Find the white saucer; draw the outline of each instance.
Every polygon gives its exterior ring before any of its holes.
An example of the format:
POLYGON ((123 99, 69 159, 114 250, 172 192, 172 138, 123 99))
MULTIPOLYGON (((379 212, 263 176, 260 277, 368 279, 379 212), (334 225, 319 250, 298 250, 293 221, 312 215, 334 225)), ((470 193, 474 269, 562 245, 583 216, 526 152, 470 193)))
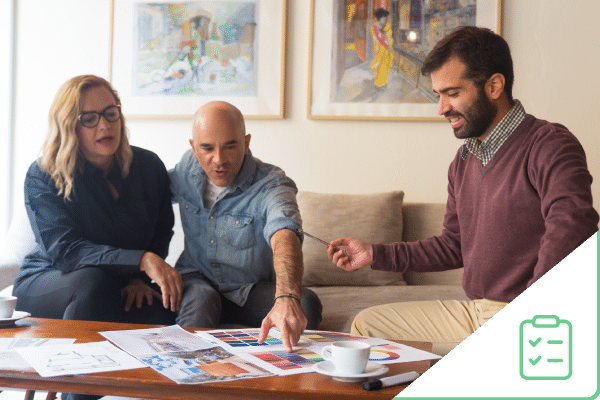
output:
POLYGON ((0 318, 0 327, 3 326, 11 325, 18 320, 31 316, 31 314, 27 312, 21 311, 14 311, 12 317, 8 318, 0 318))
POLYGON ((338 372, 331 361, 323 361, 313 365, 313 370, 316 372, 333 377, 336 380, 344 382, 361 382, 366 380, 367 378, 380 376, 386 373, 390 369, 386 366, 373 362, 368 362, 364 372, 360 374, 350 374, 338 372))

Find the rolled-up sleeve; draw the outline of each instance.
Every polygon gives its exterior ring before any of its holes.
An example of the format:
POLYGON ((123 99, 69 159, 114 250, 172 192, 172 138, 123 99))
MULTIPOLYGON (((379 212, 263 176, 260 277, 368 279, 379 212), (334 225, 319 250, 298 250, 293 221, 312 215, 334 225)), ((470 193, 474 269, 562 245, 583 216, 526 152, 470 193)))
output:
POLYGON ((263 203, 265 208, 266 223, 263 232, 266 242, 270 244, 272 235, 282 229, 289 229, 295 232, 302 242, 303 236, 299 232, 302 228, 302 222, 299 209, 296 198, 297 189, 293 181, 284 176, 274 179, 265 186, 265 198, 263 203))

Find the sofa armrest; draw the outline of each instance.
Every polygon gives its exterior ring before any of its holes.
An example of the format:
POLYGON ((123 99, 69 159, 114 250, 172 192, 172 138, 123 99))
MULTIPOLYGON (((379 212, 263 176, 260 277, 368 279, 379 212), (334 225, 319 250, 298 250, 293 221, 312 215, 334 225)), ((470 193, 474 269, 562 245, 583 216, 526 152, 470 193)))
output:
POLYGON ((31 228, 24 205, 20 205, 15 208, 12 220, 4 241, 0 247, 0 289, 13 284, 24 258, 36 247, 35 237, 31 228))
POLYGON ((14 282, 20 268, 20 264, 11 263, 6 260, 0 260, 0 289, 3 289, 9 286, 12 286, 14 282))
POLYGON ((174 234, 170 242, 169 251, 168 255, 165 260, 168 264, 174 267, 184 249, 184 239, 185 239, 183 230, 182 225, 179 206, 178 204, 173 204, 174 217, 175 217, 173 230, 174 234))

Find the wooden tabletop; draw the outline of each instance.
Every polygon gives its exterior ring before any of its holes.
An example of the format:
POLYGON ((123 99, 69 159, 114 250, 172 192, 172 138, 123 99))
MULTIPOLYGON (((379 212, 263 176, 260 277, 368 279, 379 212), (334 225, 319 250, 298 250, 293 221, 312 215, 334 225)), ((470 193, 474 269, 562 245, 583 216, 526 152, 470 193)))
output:
MULTIPOLYGON (((179 385, 150 368, 123 371, 45 378, 39 376, 33 369, 25 371, 0 370, 0 387, 7 387, 37 390, 158 399, 263 399, 267 398, 278 399, 393 399, 407 384, 375 391, 364 391, 360 383, 345 383, 337 381, 330 377, 315 373, 308 373, 285 376, 279 376, 195 385, 179 385)), ((78 343, 107 340, 98 333, 104 331, 154 328, 159 326, 147 325, 27 318, 19 321, 13 326, 0 328, 0 337, 21 338, 76 338, 78 343)), ((425 372, 430 366, 430 361, 386 365, 390 368, 386 376, 412 371, 425 372)), ((404 344, 427 351, 431 351, 431 344, 418 342, 401 342, 404 344)), ((190 333, 199 329, 186 328, 190 333)))

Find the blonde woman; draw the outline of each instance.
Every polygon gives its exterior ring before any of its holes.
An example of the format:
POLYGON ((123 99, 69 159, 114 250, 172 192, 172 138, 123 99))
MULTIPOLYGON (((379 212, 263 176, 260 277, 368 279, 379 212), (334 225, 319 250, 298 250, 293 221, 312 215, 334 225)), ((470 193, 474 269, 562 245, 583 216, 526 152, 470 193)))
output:
POLYGON ((16 280, 13 294, 18 297, 17 309, 29 312, 35 317, 63 319, 168 324, 174 323, 174 313, 179 307, 182 289, 180 274, 165 262, 174 221, 168 175, 164 165, 154 153, 129 145, 119 97, 106 80, 91 74, 70 79, 59 90, 49 111, 49 132, 43 146, 41 158, 29 167, 25 182, 25 204, 37 244, 36 249, 26 257, 16 280))

